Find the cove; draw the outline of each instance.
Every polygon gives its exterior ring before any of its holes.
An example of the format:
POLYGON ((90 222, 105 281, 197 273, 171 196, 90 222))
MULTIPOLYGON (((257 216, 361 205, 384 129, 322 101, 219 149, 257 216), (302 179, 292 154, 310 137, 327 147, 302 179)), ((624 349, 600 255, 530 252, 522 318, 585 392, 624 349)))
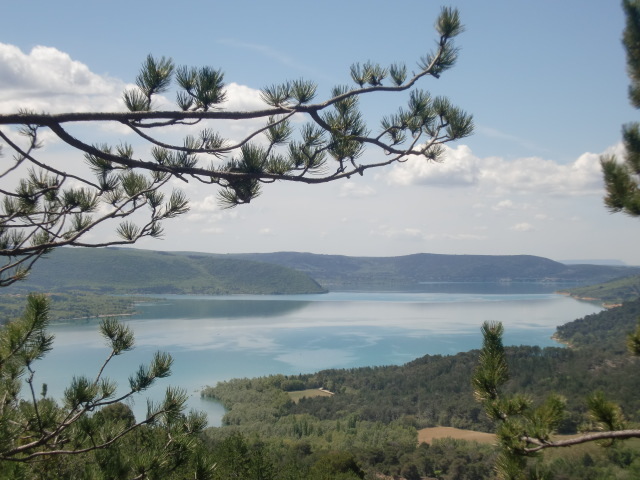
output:
MULTIPOLYGON (((333 292, 321 295, 269 296, 248 295, 226 296, 164 296, 156 302, 137 305, 137 314, 122 319, 134 330, 137 348, 112 360, 105 374, 123 387, 128 384, 128 377, 143 363, 148 363, 156 350, 169 352, 174 358, 172 375, 138 397, 131 406, 138 417, 145 415, 147 398, 158 401, 168 385, 185 388, 189 395, 189 407, 207 412, 210 425, 219 425, 224 410, 216 402, 199 398, 202 387, 233 378, 253 377, 279 373, 289 375, 314 372, 322 369, 401 364, 425 355, 447 355, 478 348, 481 343, 480 326, 485 321, 501 321, 505 326, 505 345, 558 345, 550 338, 557 326, 601 310, 600 306, 553 293, 552 287, 490 284, 433 284, 413 292, 333 292)), ((43 361, 36 364, 36 391, 46 382, 50 396, 59 399, 74 375, 84 374, 92 378, 98 371, 108 352, 97 328, 98 319, 80 322, 56 323, 50 329, 55 335, 54 348, 43 361)))

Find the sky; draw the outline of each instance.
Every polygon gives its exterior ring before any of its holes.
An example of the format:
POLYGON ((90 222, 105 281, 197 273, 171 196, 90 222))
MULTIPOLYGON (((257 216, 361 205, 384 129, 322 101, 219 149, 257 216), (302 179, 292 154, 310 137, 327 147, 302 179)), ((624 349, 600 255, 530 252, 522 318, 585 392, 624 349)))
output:
MULTIPOLYGON (((259 89, 288 80, 303 78, 318 83, 318 101, 328 97, 331 87, 350 83, 349 68, 354 62, 404 63, 411 69, 433 48, 436 37, 433 24, 442 6, 458 7, 466 31, 455 40, 461 52, 457 65, 438 79, 425 79, 419 86, 434 95, 444 95, 474 117, 475 134, 449 145, 441 165, 413 159, 360 177, 317 186, 278 183, 268 186, 252 204, 225 211, 217 203, 214 187, 176 182, 191 199, 191 212, 166 224, 163 240, 144 239, 137 248, 225 253, 291 251, 360 256, 392 256, 421 253, 509 255, 536 255, 562 261, 613 259, 640 266, 640 255, 635 242, 640 220, 606 211, 602 201, 604 193, 599 164, 600 155, 620 151, 621 125, 639 118, 627 99, 628 82, 621 36, 625 21, 619 2, 608 0, 506 0, 437 2, 429 0, 303 2, 299 1, 122 1, 98 2, 25 0, 21 2, 0 0, 4 19, 0 35, 0 114, 27 108, 49 112, 122 110, 121 93, 134 80, 146 55, 171 57, 177 65, 210 66, 224 70, 231 110, 260 108, 259 89)), ((372 131, 383 116, 397 111, 406 97, 378 93, 363 100, 363 111, 372 131)), ((66 151, 51 137, 41 152, 70 169, 81 163, 81 156, 66 151)), ((125 131, 98 129, 85 133, 88 143, 134 141, 125 131)), ((226 135, 239 135, 243 127, 227 124, 218 126, 226 135)))

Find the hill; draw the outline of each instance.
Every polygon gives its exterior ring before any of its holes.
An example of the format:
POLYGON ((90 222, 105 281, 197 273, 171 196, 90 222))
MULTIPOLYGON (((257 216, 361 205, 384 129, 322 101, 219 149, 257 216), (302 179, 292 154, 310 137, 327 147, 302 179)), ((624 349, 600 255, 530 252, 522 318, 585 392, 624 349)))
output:
POLYGON ((215 254, 192 252, 166 252, 124 248, 84 249, 63 248, 54 251, 43 261, 38 262, 27 280, 4 290, 4 294, 31 291, 63 292, 74 291, 114 294, 286 294, 321 293, 327 290, 355 289, 398 290, 415 290, 425 283, 499 282, 507 284, 525 283, 588 285, 640 274, 640 267, 592 265, 566 265, 546 258, 527 255, 506 256, 419 254, 394 257, 355 257, 292 252, 237 254, 215 254))
POLYGON ((557 327, 554 338, 575 348, 585 350, 605 352, 609 355, 626 355, 626 338, 635 328, 640 317, 640 299, 626 302, 620 306, 581 318, 557 327))
POLYGON ((283 266, 249 260, 216 257, 196 253, 185 255, 164 252, 119 248, 91 249, 62 248, 54 251, 43 260, 39 261, 27 279, 3 290, 3 293, 17 293, 27 291, 61 292, 78 291, 112 294, 285 294, 324 293, 323 288, 306 274, 283 266))
POLYGON ((542 257, 527 255, 449 255, 425 253, 393 257, 354 257, 291 252, 272 253, 232 254, 228 257, 271 263, 292 268, 310 275, 326 289, 361 288, 403 288, 429 282, 522 282, 567 283, 581 285, 599 283, 622 277, 640 274, 640 267, 631 267, 604 265, 567 265, 542 257))
POLYGON ((640 276, 631 276, 613 280, 608 282, 563 290, 562 293, 566 293, 575 298, 582 299, 598 300, 609 305, 614 305, 633 300, 640 297, 640 276))

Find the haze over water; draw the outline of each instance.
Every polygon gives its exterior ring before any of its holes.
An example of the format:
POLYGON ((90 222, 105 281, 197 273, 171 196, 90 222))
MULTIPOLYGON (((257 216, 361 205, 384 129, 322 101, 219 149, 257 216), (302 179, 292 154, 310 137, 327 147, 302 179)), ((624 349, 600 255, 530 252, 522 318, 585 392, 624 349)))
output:
MULTIPOLYGON (((223 411, 217 403, 201 399, 199 393, 204 386, 237 377, 253 377, 280 373, 288 375, 314 372, 322 369, 401 364, 428 354, 452 354, 477 348, 481 345, 480 326, 485 321, 501 321, 505 327, 505 345, 558 345, 550 338, 557 326, 600 310, 599 306, 552 293, 554 287, 535 285, 453 284, 422 285, 422 292, 334 292, 324 295, 266 296, 247 295, 233 296, 169 296, 157 303, 139 304, 136 315, 123 318, 136 334, 136 349, 114 359, 106 374, 124 387, 129 376, 143 363, 148 363, 156 350, 167 351, 174 357, 173 376, 163 380, 138 399, 133 407, 137 417, 145 414, 147 397, 158 400, 168 385, 185 388, 190 395, 189 406, 209 412, 210 425, 218 425, 223 411)), ((56 336, 54 349, 36 369, 36 385, 47 382, 51 396, 59 399, 73 375, 86 374, 92 379, 108 352, 97 330, 98 320, 79 323, 56 324, 50 329, 56 336)))

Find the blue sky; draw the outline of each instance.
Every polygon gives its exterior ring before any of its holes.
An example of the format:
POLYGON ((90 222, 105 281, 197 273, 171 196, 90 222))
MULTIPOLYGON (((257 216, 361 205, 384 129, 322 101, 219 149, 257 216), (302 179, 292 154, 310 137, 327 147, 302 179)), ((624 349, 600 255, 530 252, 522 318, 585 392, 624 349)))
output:
MULTIPOLYGON (((178 65, 210 65, 225 71, 233 107, 255 108, 259 88, 289 79, 305 78, 317 81, 321 98, 335 85, 349 83, 349 66, 356 61, 405 62, 410 69, 434 45, 433 23, 442 5, 458 7, 467 30, 456 41, 462 51, 457 66, 437 80, 428 79, 420 86, 436 95, 445 95, 475 117, 476 134, 453 145, 443 165, 408 162, 361 179, 315 187, 281 184, 269 187, 252 205, 222 212, 214 202, 215 191, 191 184, 186 187, 194 208, 186 217, 167 223, 165 240, 141 242, 141 248, 233 252, 294 250, 336 254, 386 256, 421 252, 467 254, 535 254, 559 260, 613 258, 640 265, 640 255, 633 243, 639 220, 608 213, 603 207, 598 155, 619 148, 620 126, 639 117, 628 104, 624 52, 620 42, 624 19, 619 3, 611 0, 575 1, 458 1, 443 3, 428 1, 367 2, 358 1, 274 2, 243 1, 211 2, 47 2, 41 1, 1 2, 5 20, 0 37, 0 111, 7 112, 23 106, 47 110, 117 109, 122 88, 133 81, 146 54, 171 56, 178 65)), ((380 94, 365 101, 364 110, 374 129, 382 115, 396 111, 403 98, 380 94)), ((55 142, 48 151, 56 155, 55 142)))

